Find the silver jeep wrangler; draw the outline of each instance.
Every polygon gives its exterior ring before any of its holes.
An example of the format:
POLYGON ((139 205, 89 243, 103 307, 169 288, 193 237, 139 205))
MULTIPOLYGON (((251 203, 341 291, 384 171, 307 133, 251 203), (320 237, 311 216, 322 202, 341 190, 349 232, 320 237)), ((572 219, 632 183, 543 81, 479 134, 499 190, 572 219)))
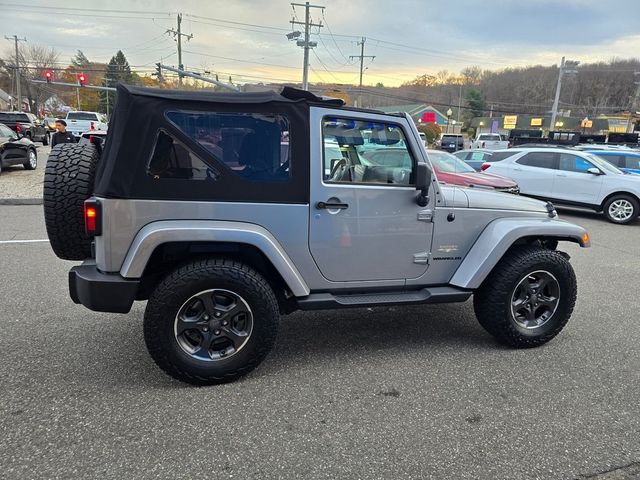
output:
POLYGON ((552 205, 506 193, 442 185, 437 181, 418 133, 410 116, 344 107, 341 100, 323 98, 289 87, 278 93, 210 93, 145 89, 119 86, 117 104, 105 144, 55 146, 47 163, 44 192, 46 226, 52 247, 60 258, 84 261, 68 273, 71 299, 95 311, 127 313, 135 300, 148 300, 144 318, 144 335, 149 352, 160 368, 177 379, 197 384, 214 384, 233 380, 257 367, 274 345, 280 315, 300 310, 460 302, 471 298, 479 323, 502 343, 518 348, 539 346, 556 336, 568 321, 576 300, 576 279, 567 255, 556 250, 559 241, 571 241, 588 248, 589 236, 581 227, 559 220, 552 205))

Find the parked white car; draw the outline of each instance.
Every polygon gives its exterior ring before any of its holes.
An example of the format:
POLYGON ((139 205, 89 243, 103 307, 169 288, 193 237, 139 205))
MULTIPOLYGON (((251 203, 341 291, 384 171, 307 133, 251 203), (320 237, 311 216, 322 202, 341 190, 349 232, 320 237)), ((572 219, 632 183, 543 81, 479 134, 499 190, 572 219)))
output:
POLYGON ((108 128, 108 123, 104 114, 98 112, 82 111, 69 111, 66 117, 67 128, 76 138, 76 140, 79 140, 83 133, 93 130, 102 130, 106 131, 108 128))
POLYGON ((471 149, 475 149, 498 150, 505 149, 509 147, 509 143, 507 140, 503 140, 501 135, 496 133, 481 133, 476 136, 475 140, 471 143, 471 149))
POLYGON ((640 176, 625 173, 609 163, 595 155, 579 151, 560 148, 515 148, 505 151, 511 153, 505 159, 501 154, 491 156, 488 162, 482 165, 481 169, 486 172, 512 178, 519 184, 521 194, 551 201, 555 203, 589 208, 603 213, 609 221, 619 224, 628 224, 638 217, 640 210, 640 176), (499 158, 504 158, 500 161, 494 161, 499 158))

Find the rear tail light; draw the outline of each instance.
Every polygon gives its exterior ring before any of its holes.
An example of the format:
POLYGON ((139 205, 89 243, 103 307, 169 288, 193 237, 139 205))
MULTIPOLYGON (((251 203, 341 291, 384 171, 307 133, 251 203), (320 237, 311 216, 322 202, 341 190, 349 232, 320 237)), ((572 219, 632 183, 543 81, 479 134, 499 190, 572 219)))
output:
POLYGON ((484 163, 480 166, 480 170, 483 171, 487 170, 491 165, 489 164, 491 163, 484 163))
POLYGON ((21 125, 18 123, 17 122, 15 129, 16 127, 16 133, 21 133, 22 129, 21 125))
POLYGON ((101 205, 96 199, 89 199, 84 202, 84 213, 85 231, 88 236, 97 236, 101 235, 101 205))
POLYGON ((94 121, 91 121, 90 124, 90 130, 95 130, 95 128, 94 121))

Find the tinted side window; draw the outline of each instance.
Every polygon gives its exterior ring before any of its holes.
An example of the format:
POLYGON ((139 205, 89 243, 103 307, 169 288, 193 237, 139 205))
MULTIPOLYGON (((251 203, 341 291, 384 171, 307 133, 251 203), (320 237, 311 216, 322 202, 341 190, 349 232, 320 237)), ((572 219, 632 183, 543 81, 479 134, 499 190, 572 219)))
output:
MULTIPOLYGON (((550 152, 531 152, 516 161, 516 163, 527 166, 550 169, 556 169, 556 164, 557 154, 550 152)), ((496 153, 491 158, 495 157, 496 153)))
POLYGON ((591 163, 575 155, 563 153, 560 155, 559 170, 575 172, 584 173, 589 173, 586 171, 590 168, 594 167, 591 163))
POLYGON ((290 179, 290 170, 288 139, 289 124, 287 118, 281 115, 237 113, 191 112, 168 112, 167 116, 178 128, 205 148, 221 167, 225 167, 238 176, 252 181, 267 182, 284 182, 290 179))
POLYGON ((624 160, 620 165, 621 167, 626 168, 636 169, 640 169, 640 156, 634 156, 627 155, 623 156, 624 160))
POLYGON ((492 153, 488 158, 487 161, 491 162, 500 161, 505 159, 519 152, 515 151, 500 151, 492 153))

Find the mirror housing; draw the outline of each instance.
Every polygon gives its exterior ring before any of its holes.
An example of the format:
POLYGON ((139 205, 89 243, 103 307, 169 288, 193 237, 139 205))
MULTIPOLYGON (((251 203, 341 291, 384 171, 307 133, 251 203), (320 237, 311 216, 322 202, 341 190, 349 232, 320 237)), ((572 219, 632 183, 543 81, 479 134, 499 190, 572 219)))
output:
POLYGON ((592 167, 587 169, 587 172, 594 175, 602 175, 602 173, 599 169, 595 167, 592 167))
POLYGON ((418 163, 416 167, 416 190, 419 190, 420 192, 416 198, 416 201, 419 206, 424 207, 428 205, 429 201, 428 193, 432 178, 431 177, 431 171, 426 163, 418 163))

